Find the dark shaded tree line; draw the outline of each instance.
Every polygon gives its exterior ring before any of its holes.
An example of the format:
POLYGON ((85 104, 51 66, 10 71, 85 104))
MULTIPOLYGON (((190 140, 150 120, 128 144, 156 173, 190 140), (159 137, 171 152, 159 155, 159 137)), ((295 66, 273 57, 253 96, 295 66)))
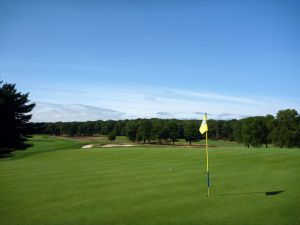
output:
POLYGON ((268 144, 272 144, 276 146, 283 147, 293 148, 294 147, 300 147, 300 117, 297 111, 293 109, 289 109, 285 110, 280 110, 275 117, 271 115, 263 116, 250 117, 236 121, 233 131, 233 136, 236 141, 240 143, 243 143, 248 146, 257 147, 264 145, 268 148, 268 144))
POLYGON ((33 123, 36 134, 47 134, 60 136, 81 136, 104 135, 108 135, 110 140, 114 140, 116 136, 126 136, 133 142, 151 143, 156 142, 160 143, 167 142, 172 142, 173 144, 179 139, 184 138, 191 143, 193 141, 199 140, 200 136, 197 131, 200 125, 200 121, 187 121, 171 119, 172 120, 157 119, 152 119, 119 120, 117 121, 112 120, 104 121, 70 122, 39 123, 33 123))
MULTIPOLYGON (((132 142, 153 143, 161 143, 170 142, 174 144, 178 139, 185 139, 189 144, 202 138, 198 131, 201 121, 193 120, 159 119, 154 118, 152 119, 146 119, 124 120, 115 121, 111 120, 105 121, 71 122, 41 123, 35 123, 37 133, 44 133, 54 135, 79 136, 89 136, 97 134, 102 135, 109 135, 111 141, 116 136, 127 136, 132 142)), ((296 110, 290 109, 279 111, 275 117, 271 115, 250 117, 237 120, 208 120, 209 127, 208 138, 215 140, 223 140, 236 141, 244 144, 249 147, 258 147, 263 146, 268 147, 269 143, 280 147, 300 147, 300 117, 296 110)))

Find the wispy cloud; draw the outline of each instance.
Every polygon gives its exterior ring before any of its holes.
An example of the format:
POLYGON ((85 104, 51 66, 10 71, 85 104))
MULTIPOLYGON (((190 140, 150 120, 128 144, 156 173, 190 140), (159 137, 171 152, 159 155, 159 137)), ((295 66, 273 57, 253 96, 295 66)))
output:
POLYGON ((65 86, 57 86, 55 90, 51 89, 40 89, 32 91, 33 99, 39 103, 34 111, 33 121, 71 121, 76 120, 81 121, 85 120, 135 118, 139 117, 144 118, 158 117, 163 118, 196 119, 205 111, 209 114, 210 118, 222 119, 243 118, 244 116, 274 114, 280 109, 291 107, 299 109, 299 101, 294 102, 283 99, 274 99, 262 97, 253 97, 233 96, 216 93, 211 93, 172 89, 158 88, 152 89, 140 87, 119 87, 115 86, 87 87, 82 86, 72 87, 67 85, 65 86))
POLYGON ((240 119, 245 118, 251 116, 249 115, 233 114, 228 113, 224 113, 222 114, 215 114, 217 115, 211 114, 211 116, 210 117, 214 119, 223 120, 236 119, 240 119))
POLYGON ((116 120, 125 118, 125 113, 120 112, 108 109, 79 104, 58 104, 43 102, 37 102, 36 106, 33 111, 33 116, 32 120, 36 122, 45 122, 62 121, 66 122, 71 121, 77 121, 98 120, 105 120, 112 119, 116 120))
POLYGON ((181 99, 196 100, 194 99, 198 100, 201 99, 205 101, 209 100, 210 101, 220 101, 233 102, 237 102, 247 104, 260 104, 260 102, 254 99, 238 97, 236 96, 228 96, 216 93, 204 92, 198 92, 192 91, 180 90, 170 91, 170 90, 165 92, 166 96, 166 97, 170 97, 172 98, 177 97, 181 99))
POLYGON ((171 118, 175 116, 170 113, 166 112, 157 112, 156 115, 161 118, 171 118))

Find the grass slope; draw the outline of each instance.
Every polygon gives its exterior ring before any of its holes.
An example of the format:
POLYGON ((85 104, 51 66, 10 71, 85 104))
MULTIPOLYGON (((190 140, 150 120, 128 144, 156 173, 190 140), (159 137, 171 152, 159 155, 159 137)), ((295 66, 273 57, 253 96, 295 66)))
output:
POLYGON ((300 224, 300 149, 250 149, 234 144, 220 142, 220 147, 210 149, 210 162, 212 186, 211 197, 207 198, 206 193, 205 154, 204 149, 168 147, 99 148, 86 150, 79 149, 83 142, 58 139, 51 137, 36 136, 33 140, 35 146, 27 151, 17 153, 16 156, 0 160, 0 224, 10 225, 17 224, 41 224, 46 225, 67 224, 101 224, 105 225, 116 224, 140 225, 147 224, 231 224, 273 224, 300 224), (271 191, 285 191, 277 195, 264 195, 271 191))

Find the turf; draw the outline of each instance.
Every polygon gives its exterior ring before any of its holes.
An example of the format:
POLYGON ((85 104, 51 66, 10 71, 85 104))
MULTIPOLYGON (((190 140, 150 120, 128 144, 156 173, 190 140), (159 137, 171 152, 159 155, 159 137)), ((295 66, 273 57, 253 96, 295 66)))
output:
POLYGON ((251 224, 255 225, 264 224, 280 225, 285 224, 300 224, 300 150, 271 148, 248 149, 242 146, 228 142, 214 142, 218 147, 210 149, 211 195, 208 199, 206 193, 205 153, 203 148, 163 147, 99 148, 84 150, 80 149, 81 141, 57 139, 53 137, 37 136, 31 141, 36 145, 27 151, 21 152, 12 157, 0 160, 0 224, 10 225, 25 224, 54 224, 101 224, 105 225, 116 224, 124 225, 179 224, 208 224, 251 224))

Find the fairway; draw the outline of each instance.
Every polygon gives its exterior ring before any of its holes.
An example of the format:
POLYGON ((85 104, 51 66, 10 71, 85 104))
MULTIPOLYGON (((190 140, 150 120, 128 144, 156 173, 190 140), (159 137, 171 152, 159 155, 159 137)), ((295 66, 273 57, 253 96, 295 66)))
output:
POLYGON ((35 146, 23 152, 19 152, 13 157, 0 159, 0 224, 6 225, 29 224, 45 225, 92 224, 114 225, 188 224, 206 225, 215 224, 270 224, 274 225, 290 224, 300 224, 300 149, 260 148, 252 148, 248 149, 241 145, 228 142, 213 142, 217 147, 209 149, 211 180, 211 196, 207 199, 205 156, 204 148, 174 147, 127 147, 80 149, 84 142, 73 140, 66 140, 45 136, 35 136, 33 140, 35 146))

